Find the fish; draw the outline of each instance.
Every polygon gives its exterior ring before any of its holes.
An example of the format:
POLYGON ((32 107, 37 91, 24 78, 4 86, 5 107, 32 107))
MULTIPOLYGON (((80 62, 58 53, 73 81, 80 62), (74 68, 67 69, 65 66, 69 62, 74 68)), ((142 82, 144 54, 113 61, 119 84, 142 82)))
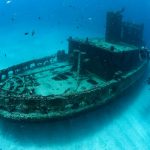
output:
POLYGON ((88 20, 91 21, 92 21, 92 17, 89 17, 88 20))
POLYGON ((13 18, 12 16, 11 21, 14 22, 15 20, 14 16, 13 18))
POLYGON ((10 4, 12 1, 11 0, 7 0, 6 3, 6 4, 10 4))
POLYGON ((30 33, 26 32, 25 31, 24 35, 28 35, 30 33))
POLYGON ((33 36, 35 35, 35 31, 33 30, 31 33, 32 37, 33 36))
POLYGON ((68 7, 73 8, 73 5, 69 4, 71 5, 68 5, 68 7))

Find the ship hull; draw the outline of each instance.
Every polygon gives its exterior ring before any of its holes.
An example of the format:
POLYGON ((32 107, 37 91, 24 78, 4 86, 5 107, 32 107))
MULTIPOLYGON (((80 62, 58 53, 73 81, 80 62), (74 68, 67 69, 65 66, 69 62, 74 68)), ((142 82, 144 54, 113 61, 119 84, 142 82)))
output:
POLYGON ((145 60, 140 66, 133 70, 127 73, 119 78, 108 81, 103 87, 101 86, 95 86, 94 88, 80 92, 76 93, 71 93, 63 95, 55 96, 54 95, 44 97, 42 96, 38 96, 30 97, 30 99, 26 99, 28 98, 22 96, 16 97, 1 97, 0 102, 0 114, 2 117, 11 119, 16 120, 41 121, 39 120, 54 120, 61 119, 74 116, 83 112, 86 112, 95 109, 104 104, 115 98, 122 93, 131 86, 138 80, 139 80, 144 73, 146 69, 148 63, 145 60))

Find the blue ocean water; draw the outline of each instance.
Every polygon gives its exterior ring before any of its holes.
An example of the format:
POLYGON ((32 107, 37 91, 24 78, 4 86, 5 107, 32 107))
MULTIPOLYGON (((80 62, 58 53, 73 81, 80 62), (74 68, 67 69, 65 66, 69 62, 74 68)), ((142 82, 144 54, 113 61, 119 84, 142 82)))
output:
MULTIPOLYGON (((63 49, 67 50, 67 39, 69 36, 86 38, 87 37, 103 37, 105 32, 105 22, 106 12, 112 10, 119 10, 123 7, 125 9, 124 16, 125 20, 137 23, 145 23, 144 39, 149 47, 150 45, 150 15, 150 2, 147 0, 124 0, 120 1, 106 0, 56 0, 0 0, 0 69, 31 59, 49 55, 55 53, 58 49, 63 49), (35 36, 31 36, 33 32, 35 36)), ((146 84, 146 80, 149 75, 149 71, 146 76, 142 79, 128 92, 124 93, 124 96, 119 98, 114 102, 104 106, 100 109, 68 120, 53 122, 36 123, 18 122, 14 122, 0 118, 0 149, 5 150, 77 150, 101 150, 105 149, 109 150, 116 149, 120 150, 124 149, 133 150, 131 149, 150 150, 150 128, 149 130, 150 118, 149 112, 150 106, 150 86, 146 84)))

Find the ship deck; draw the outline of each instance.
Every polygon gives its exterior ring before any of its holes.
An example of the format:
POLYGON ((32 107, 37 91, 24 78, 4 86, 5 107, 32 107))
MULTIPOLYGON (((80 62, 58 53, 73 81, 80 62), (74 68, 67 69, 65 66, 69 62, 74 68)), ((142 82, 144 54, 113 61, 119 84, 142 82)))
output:
POLYGON ((98 85, 104 85, 106 82, 98 76, 89 72, 88 72, 84 75, 80 75, 80 77, 78 79, 77 72, 72 72, 71 69, 71 65, 70 65, 66 62, 64 63, 57 63, 52 65, 39 68, 32 70, 27 71, 20 75, 23 76, 24 76, 25 80, 26 87, 29 89, 33 89, 34 87, 34 91, 36 95, 40 95, 45 96, 52 95, 67 94, 73 92, 78 92, 86 90, 93 88, 98 85), (31 81, 32 79, 32 83, 31 85, 31 81))

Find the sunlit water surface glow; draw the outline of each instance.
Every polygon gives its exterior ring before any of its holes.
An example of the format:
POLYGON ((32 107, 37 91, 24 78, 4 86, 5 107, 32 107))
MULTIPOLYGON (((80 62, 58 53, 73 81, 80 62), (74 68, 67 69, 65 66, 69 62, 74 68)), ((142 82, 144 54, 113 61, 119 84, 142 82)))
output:
MULTIPOLYGON (((101 107, 95 111, 80 115, 77 117, 65 120, 54 122, 43 122, 37 123, 17 122, 8 120, 1 118, 0 121, 0 149, 5 150, 96 150, 105 149, 116 150, 129 149, 150 150, 150 131, 149 127, 150 121, 150 87, 146 82, 147 76, 150 76, 149 72, 141 81, 114 101, 101 107)), ((81 13, 90 8, 88 4, 89 0, 85 3, 81 5, 81 9, 76 8, 80 4, 77 0, 76 5, 72 5, 71 1, 61 1, 62 6, 69 6, 68 10, 75 8, 70 15, 75 15, 72 17, 67 16, 71 22, 67 25, 62 21, 64 18, 63 14, 59 19, 54 18, 64 11, 60 11, 58 15, 53 15, 53 13, 49 13, 49 16, 41 15, 44 10, 43 6, 38 15, 34 15, 38 12, 33 10, 33 17, 32 15, 32 11, 25 11, 25 18, 21 14, 14 11, 13 5, 17 0, 11 0, 9 1, 5 0, 0 6, 6 4, 4 10, 0 13, 1 17, 0 26, 1 24, 0 33, 0 69, 25 61, 53 54, 59 49, 63 49, 67 50, 67 39, 69 36, 86 38, 89 37, 101 36, 104 32, 104 23, 102 23, 105 19, 100 17, 106 13, 106 10, 118 8, 128 4, 128 1, 118 2, 118 6, 112 4, 115 2, 108 1, 109 5, 106 5, 107 2, 102 2, 97 5, 96 0, 93 1, 95 7, 95 11, 91 11, 81 17, 81 13), (103 10, 98 15, 94 15, 97 10, 103 10), (30 36, 33 30, 35 31, 35 36, 30 36), (97 22, 95 21, 99 18, 103 19, 97 22), (25 35, 26 31, 30 33, 30 35, 25 35), (41 21, 37 20, 40 15, 41 21), (76 21, 81 22, 76 24, 76 21), (8 9, 10 11, 6 13, 8 9)), ((140 14, 137 18, 134 15, 136 22, 141 20, 148 21, 148 16, 140 14)), ((23 7, 24 1, 22 0, 18 5, 17 11, 22 12, 21 10, 23 7)), ((131 2, 126 8, 127 12, 132 12, 133 2, 131 2)), ((56 12, 57 7, 53 7, 48 11, 56 12)), ((131 21, 133 13, 132 15, 126 14, 131 21)), ((32 0, 32 8, 37 1, 32 0)), ((145 8, 149 7, 145 0, 145 8)), ((142 13, 148 9, 143 9, 142 13)), ((141 8, 140 4, 137 8, 141 8)))

